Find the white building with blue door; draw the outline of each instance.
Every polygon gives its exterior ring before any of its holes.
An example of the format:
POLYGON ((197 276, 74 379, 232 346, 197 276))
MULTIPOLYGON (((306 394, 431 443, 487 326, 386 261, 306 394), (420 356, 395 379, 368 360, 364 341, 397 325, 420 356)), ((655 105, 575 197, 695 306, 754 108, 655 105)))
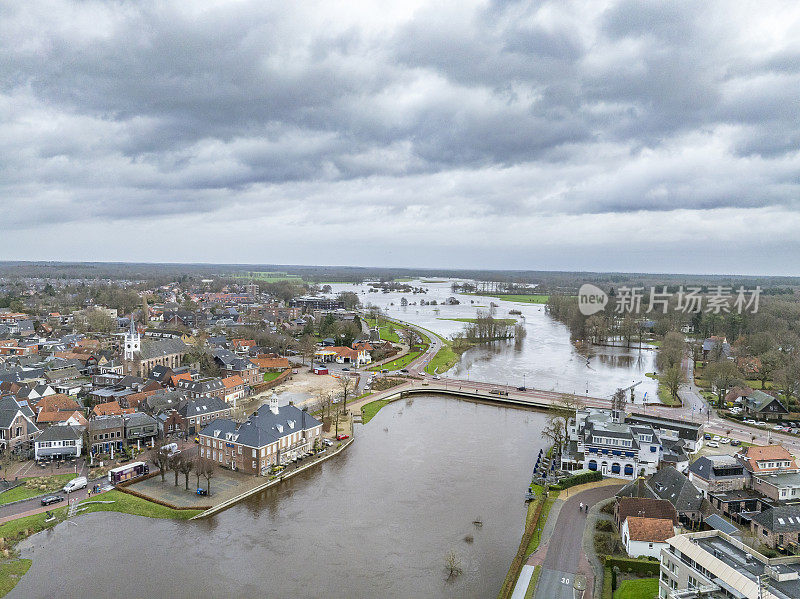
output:
POLYGON ((623 479, 632 479, 638 476, 651 474, 656 471, 663 452, 658 436, 651 427, 639 424, 627 424, 612 416, 611 411, 590 408, 582 410, 577 410, 575 418, 569 420, 567 427, 569 440, 561 458, 561 469, 566 470, 586 469, 600 472, 605 476, 623 479))

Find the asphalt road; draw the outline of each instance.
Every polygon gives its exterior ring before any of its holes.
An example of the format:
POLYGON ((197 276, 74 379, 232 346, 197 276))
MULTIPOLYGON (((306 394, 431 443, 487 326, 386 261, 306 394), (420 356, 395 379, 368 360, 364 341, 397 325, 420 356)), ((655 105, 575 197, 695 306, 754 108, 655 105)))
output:
POLYGON ((622 482, 618 485, 610 485, 587 490, 577 494, 566 501, 561 507, 553 534, 549 540, 546 554, 536 591, 535 599, 573 599, 573 588, 574 580, 579 568, 584 529, 586 524, 587 514, 579 510, 580 502, 591 505, 611 497, 623 486, 622 482))

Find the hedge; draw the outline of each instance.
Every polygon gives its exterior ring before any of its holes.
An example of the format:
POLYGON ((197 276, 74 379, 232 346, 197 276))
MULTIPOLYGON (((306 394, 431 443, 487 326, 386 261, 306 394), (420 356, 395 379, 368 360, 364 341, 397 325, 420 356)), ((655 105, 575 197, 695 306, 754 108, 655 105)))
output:
POLYGON ((613 599, 612 576, 612 572, 610 567, 606 566, 604 569, 603 585, 602 592, 602 599, 613 599))
POLYGON ((602 474, 598 471, 594 471, 571 476, 564 479, 558 483, 549 487, 555 490, 563 490, 578 485, 602 480, 602 474))
POLYGON ((613 557, 607 556, 605 564, 607 568, 618 567, 623 572, 634 573, 644 577, 659 576, 660 568, 660 562, 657 560, 652 560, 634 559, 613 557))

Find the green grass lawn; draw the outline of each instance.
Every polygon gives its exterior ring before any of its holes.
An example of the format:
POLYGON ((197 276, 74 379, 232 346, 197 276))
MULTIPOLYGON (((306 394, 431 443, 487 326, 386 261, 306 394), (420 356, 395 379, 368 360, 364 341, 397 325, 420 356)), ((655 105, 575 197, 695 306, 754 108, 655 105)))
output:
MULTIPOLYGON (((526 556, 530 556, 538 547, 541 539, 541 529, 543 529, 547 521, 551 507, 559 495, 559 491, 550 490, 544 504, 536 529, 533 534, 526 550, 526 556)), ((543 488, 538 485, 532 485, 534 491, 539 497, 543 492, 543 488)))
POLYGON ((44 490, 37 488, 28 488, 24 485, 15 488, 0 494, 0 505, 2 505, 16 501, 38 496, 50 492, 61 489, 67 481, 78 476, 75 474, 63 474, 38 477, 31 477, 27 479, 36 478, 44 479, 44 483, 48 488, 44 490))
MULTIPOLYGON (((469 323, 476 323, 478 319, 476 318, 439 318, 436 320, 443 320, 460 322, 469 323)), ((517 320, 513 318, 496 318, 493 320, 499 324, 508 325, 513 325, 517 323, 517 320)))
POLYGON ((419 357, 422 352, 414 351, 416 352, 411 352, 384 364, 370 368, 371 371, 379 371, 383 369, 392 370, 397 370, 405 368, 413 361, 419 357))
POLYGON ((478 295, 486 297, 492 297, 513 302, 539 304, 546 304, 549 298, 549 295, 544 295, 534 294, 530 295, 512 294, 507 295, 505 294, 479 293, 477 292, 470 295, 478 295))
POLYGON ((387 400, 376 400, 365 405, 361 407, 362 419, 363 424, 368 423, 377 413, 380 409, 390 402, 387 400))
POLYGON ((395 329, 392 325, 384 325, 379 328, 379 333, 382 340, 388 341, 392 343, 400 343, 400 338, 395 329))
POLYGON ((154 518, 173 519, 189 519, 203 510, 175 510, 120 491, 113 490, 94 497, 88 501, 111 501, 115 503, 105 504, 89 504, 86 510, 81 511, 80 514, 90 513, 100 511, 112 511, 154 518))
POLYGON ((450 342, 445 341, 442 347, 425 367, 425 371, 429 374, 440 374, 445 372, 454 366, 461 358, 460 354, 454 351, 450 342))
POLYGON ((436 280, 426 279, 422 279, 421 282, 424 283, 430 283, 428 284, 437 283, 443 283, 447 281, 443 280, 436 280))
POLYGON ((274 380, 282 374, 281 372, 267 372, 263 374, 263 379, 265 382, 269 382, 274 380))
POLYGON ((28 570, 32 564, 32 560, 28 559, 21 559, 0 563, 0 597, 4 596, 14 588, 19 580, 28 570))
POLYGON ((658 597, 658 578, 645 578, 641 579, 626 580, 621 582, 613 595, 613 599, 652 599, 658 597))

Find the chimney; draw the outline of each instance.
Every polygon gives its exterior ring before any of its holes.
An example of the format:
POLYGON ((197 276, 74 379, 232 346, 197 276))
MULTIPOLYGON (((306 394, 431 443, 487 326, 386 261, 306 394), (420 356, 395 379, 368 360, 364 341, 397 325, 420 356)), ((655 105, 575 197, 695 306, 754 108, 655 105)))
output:
POLYGON ((271 397, 270 398, 269 403, 270 411, 274 414, 279 414, 278 401, 277 395, 274 391, 271 397))

